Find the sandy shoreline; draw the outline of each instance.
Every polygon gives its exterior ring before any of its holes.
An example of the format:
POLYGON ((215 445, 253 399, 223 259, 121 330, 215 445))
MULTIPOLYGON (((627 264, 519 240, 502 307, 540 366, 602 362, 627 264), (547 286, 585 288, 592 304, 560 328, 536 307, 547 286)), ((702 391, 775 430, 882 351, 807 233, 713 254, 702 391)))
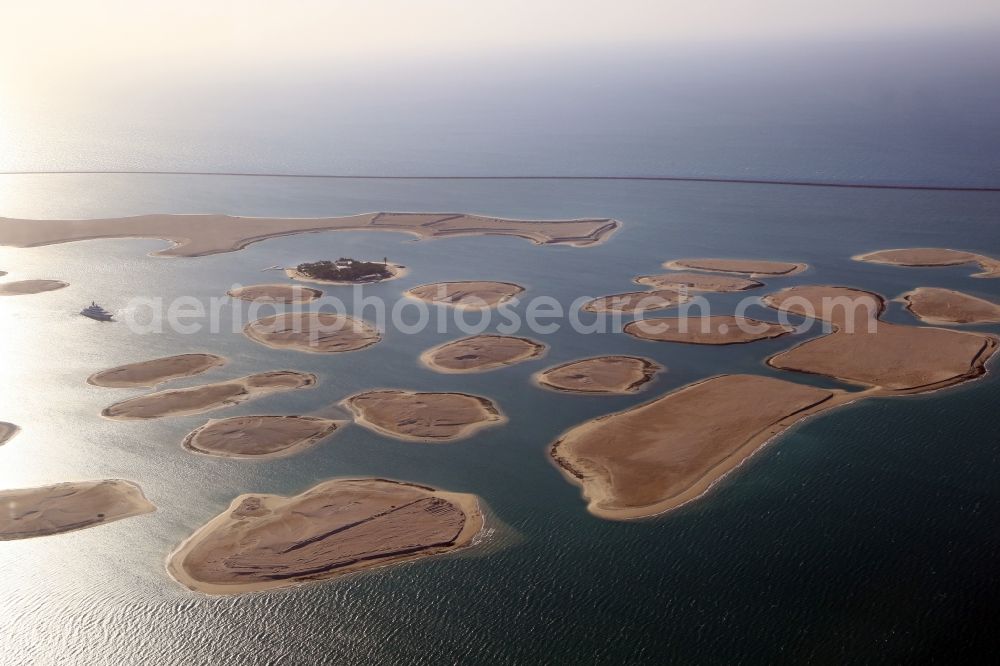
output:
POLYGON ((972 277, 983 278, 1000 278, 1000 260, 982 254, 945 248, 898 248, 855 255, 851 258, 856 261, 910 267, 932 267, 955 266, 973 263, 980 265, 982 272, 972 274, 972 277))
POLYGON ((718 258, 687 258, 665 262, 662 267, 674 270, 689 270, 739 274, 751 277, 778 277, 795 275, 808 269, 808 264, 802 263, 760 260, 726 259, 718 258))
POLYGON ((348 397, 341 402, 353 415, 356 423, 389 437, 405 441, 420 442, 449 442, 467 438, 484 428, 504 423, 507 419, 491 399, 471 394, 454 392, 426 392, 391 389, 380 389, 359 393, 348 397))
POLYGON ((1000 322, 1000 305, 984 299, 953 290, 934 288, 917 288, 902 295, 900 299, 905 305, 906 309, 923 322, 944 325, 994 323, 1000 322))
POLYGON ((745 317, 740 318, 730 315, 713 316, 692 318, 659 318, 647 319, 631 322, 624 327, 624 333, 642 340, 654 342, 672 342, 686 344, 711 345, 722 345, 745 344, 757 341, 781 337, 792 332, 792 328, 771 322, 767 322, 745 317), (741 323, 759 330, 750 331, 741 329, 741 323), (681 323, 687 324, 687 330, 680 330, 681 323))
POLYGON ((379 342, 383 338, 378 329, 364 320, 345 315, 325 312, 291 312, 262 318, 248 324, 243 329, 244 335, 256 342, 275 349, 288 349, 312 353, 342 353, 362 350, 379 342))
POLYGON ((398 279, 404 277, 409 273, 409 269, 405 265, 390 263, 384 265, 391 276, 382 279, 369 281, 333 280, 328 280, 310 277, 294 268, 286 268, 284 271, 287 277, 294 280, 312 283, 344 286, 357 285, 378 284, 398 279))
POLYGON ((379 478, 362 479, 334 479, 319 484, 297 496, 243 494, 233 500, 228 509, 197 530, 168 557, 167 568, 171 576, 187 588, 207 594, 235 594, 295 586, 469 548, 485 526, 484 514, 475 495, 443 491, 426 486, 379 478))
POLYGON ((436 305, 443 305, 468 310, 484 310, 498 307, 524 292, 525 288, 515 283, 492 281, 454 281, 425 284, 414 287, 404 292, 404 296, 436 305))
POLYGON ((8 442, 20 432, 20 427, 12 423, 0 421, 0 446, 8 442))
POLYGON ((690 300, 687 295, 672 289, 657 289, 648 291, 630 292, 610 295, 596 298, 584 304, 582 309, 586 311, 600 314, 605 313, 637 313, 674 307, 690 300))
POLYGON ((617 355, 609 355, 575 360, 546 369, 533 375, 533 380, 539 387, 558 392, 595 395, 604 394, 621 395, 635 393, 643 389, 663 367, 653 360, 641 357, 617 355))
POLYGON ((4 283, 0 283, 0 296, 8 296, 29 295, 43 293, 69 287, 68 283, 58 280, 47 280, 40 279, 36 280, 24 280, 4 283))
POLYGON ((33 247, 67 242, 108 238, 130 238, 161 239, 172 243, 171 247, 152 253, 157 256, 192 257, 240 250, 254 242, 292 234, 333 231, 390 231, 407 233, 422 239, 475 235, 496 235, 522 237, 536 244, 565 244, 580 247, 600 244, 608 239, 621 225, 614 219, 549 220, 545 221, 515 220, 468 214, 442 213, 365 213, 346 217, 306 218, 264 218, 206 214, 181 215, 155 214, 117 218, 62 220, 31 220, 0 217, 0 246, 33 247))
POLYGON ((287 457, 301 452, 332 435, 349 422, 307 416, 285 415, 250 415, 211 420, 188 434, 182 442, 184 448, 195 453, 217 457, 261 460, 287 457))
POLYGON ((678 272, 662 274, 639 276, 633 279, 634 283, 656 289, 668 289, 725 293, 743 291, 760 287, 764 284, 758 281, 730 275, 722 275, 700 272, 678 272))
POLYGON ((303 304, 311 302, 321 297, 323 292, 319 290, 298 285, 280 284, 262 284, 241 287, 227 291, 227 295, 233 298, 253 302, 288 304, 303 304))
POLYGON ((34 488, 7 490, 0 490, 0 541, 31 538, 75 531, 155 511, 156 507, 147 500, 139 486, 129 481, 111 479, 96 481, 69 482, 34 488))
POLYGON ((86 381, 92 385, 111 388, 133 388, 154 387, 174 379, 199 375, 226 364, 227 360, 223 357, 205 353, 189 353, 123 365, 94 373, 86 381))
POLYGON ((460 374, 492 371, 544 356, 547 349, 545 344, 524 337, 489 334, 482 334, 447 342, 424 351, 419 357, 422 364, 437 372, 448 374, 460 374))

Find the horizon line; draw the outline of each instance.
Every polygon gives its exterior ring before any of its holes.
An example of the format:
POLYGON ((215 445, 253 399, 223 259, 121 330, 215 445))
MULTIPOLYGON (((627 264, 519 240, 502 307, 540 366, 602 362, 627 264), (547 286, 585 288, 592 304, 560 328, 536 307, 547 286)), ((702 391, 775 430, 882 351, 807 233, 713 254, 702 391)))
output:
POLYGON ((365 175, 308 173, 203 171, 166 170, 41 170, 37 171, 0 171, 0 176, 33 175, 161 175, 233 177, 286 178, 352 180, 579 180, 602 181, 646 181, 765 185, 826 188, 933 191, 1000 193, 1000 186, 945 185, 896 183, 873 183, 831 180, 809 180, 696 176, 646 175, 435 175, 365 175))

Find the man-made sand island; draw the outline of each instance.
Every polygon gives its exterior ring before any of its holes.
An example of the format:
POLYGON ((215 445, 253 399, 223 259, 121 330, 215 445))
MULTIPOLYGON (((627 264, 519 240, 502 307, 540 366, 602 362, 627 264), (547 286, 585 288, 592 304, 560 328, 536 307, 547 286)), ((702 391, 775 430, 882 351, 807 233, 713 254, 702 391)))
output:
POLYGON ((922 393, 948 387, 980 376, 986 372, 986 363, 997 349, 997 336, 937 328, 891 324, 876 318, 884 309, 884 300, 879 295, 843 287, 792 287, 764 299, 767 304, 778 309, 798 309, 808 300, 810 309, 824 313, 818 317, 833 323, 834 332, 810 340, 768 359, 767 364, 778 369, 824 375, 856 384, 878 387, 882 394, 922 393), (844 308, 832 307, 828 303, 844 298, 844 308), (854 311, 849 304, 852 297, 857 306, 854 311), (864 319, 873 313, 875 318, 868 323, 864 319), (874 310, 870 303, 877 298, 874 310))
POLYGON ((212 420, 188 434, 183 441, 183 447, 194 452, 214 456, 236 458, 271 458, 282 457, 298 453, 334 433, 344 423, 333 420, 307 416, 267 416, 254 415, 233 417, 219 420, 212 420))
POLYGON ((268 347, 316 353, 335 353, 357 351, 375 344, 381 340, 381 335, 376 327, 361 319, 335 313, 315 312, 291 312, 262 318, 245 326, 243 332, 249 338, 268 347))
POLYGON ((476 495, 446 492, 410 483, 373 478, 329 480, 297 496, 243 495, 236 498, 228 509, 197 531, 170 556, 167 569, 176 580, 192 590, 210 594, 232 594, 284 587, 454 551, 471 545, 484 526, 484 518, 476 495))
POLYGON ((438 372, 449 373, 467 373, 488 371, 515 364, 541 356, 547 350, 545 345, 527 338, 492 334, 483 334, 460 339, 437 346, 422 353, 420 357, 421 361, 430 368, 438 372))
POLYGON ((227 295, 240 300, 283 304, 303 304, 311 302, 321 297, 323 292, 319 290, 298 285, 280 284, 264 284, 239 287, 228 291, 227 295))
POLYGON ((549 368, 535 375, 534 379, 540 386, 562 392, 586 394, 625 394, 637 392, 643 388, 663 366, 653 361, 642 357, 625 356, 603 356, 574 361, 549 368))
POLYGON ((909 249, 894 249, 875 252, 853 256, 853 260, 875 263, 912 267, 930 267, 953 266, 975 263, 979 265, 983 272, 973 274, 973 277, 992 278, 1000 277, 1000 260, 984 255, 970 252, 941 248, 913 248, 909 249))
POLYGON ((687 296, 672 289, 658 289, 642 292, 633 292, 610 295, 594 299, 584 304, 583 310, 596 313, 610 313, 614 312, 627 313, 637 313, 673 307, 689 300, 687 296))
POLYGON ((550 455, 572 481, 582 486, 589 510, 600 517, 621 520, 652 516, 671 510, 704 494, 716 482, 760 449, 764 444, 804 418, 857 397, 841 391, 824 389, 757 375, 724 375, 685 386, 647 403, 583 423, 564 433, 551 447, 550 455))
POLYGON ((0 245, 29 247, 100 238, 151 238, 171 241, 173 246, 154 253, 158 256, 191 257, 239 250, 254 242, 291 234, 345 230, 392 231, 412 234, 420 239, 478 235, 522 237, 538 244, 596 245, 606 240, 621 224, 612 219, 551 220, 545 221, 513 220, 475 215, 448 213, 366 213, 347 217, 319 218, 262 218, 207 214, 188 215, 156 214, 131 217, 75 220, 31 220, 0 217, 0 245))
POLYGON ((640 276, 634 279, 634 283, 657 289, 672 289, 678 291, 683 290, 707 292, 737 292, 762 287, 763 283, 757 281, 730 275, 718 275, 707 273, 685 272, 676 272, 663 274, 640 276))
POLYGON ((487 281, 458 281, 427 284, 414 287, 404 293, 408 297, 440 305, 447 305, 461 309, 480 310, 495 308, 526 290, 519 285, 505 282, 487 281))
POLYGON ((918 288, 903 295, 902 299, 908 310, 924 322, 936 324, 961 324, 994 323, 1000 322, 1000 305, 987 300, 956 291, 937 288, 918 288))
POLYGON ((139 420, 201 413, 223 407, 238 404, 271 393, 315 386, 317 379, 314 374, 287 370, 260 373, 232 380, 187 388, 168 390, 140 396, 111 405, 102 411, 103 416, 116 420, 139 420))
POLYGON ((113 388, 126 388, 153 387, 173 379, 198 375, 214 368, 223 366, 226 362, 225 358, 213 354, 201 353, 192 353, 161 358, 124 365, 95 373, 88 378, 88 383, 97 386, 113 388))
POLYGON ((811 319, 827 322, 841 329, 855 330, 868 329, 870 324, 875 324, 885 309, 885 301, 880 295, 867 291, 850 287, 826 285, 806 285, 787 288, 763 297, 762 301, 768 306, 780 311, 811 319))
POLYGON ((20 432, 20 428, 16 425, 8 422, 4 422, 0 421, 0 445, 2 445, 9 441, 20 432))
POLYGON ((70 482, 35 488, 11 490, 0 490, 0 541, 46 536, 83 529, 155 511, 155 506, 147 500, 138 485, 122 480, 101 480, 96 481, 70 482))
POLYGON ((467 437, 485 427, 502 423, 505 419, 495 404, 487 398, 463 393, 435 392, 422 392, 399 390, 374 390, 349 397, 342 402, 354 415, 357 423, 388 436, 408 441, 431 442, 450 441, 467 437))
POLYGON ((408 272, 405 266, 388 262, 387 257, 381 262, 363 261, 342 257, 335 261, 327 260, 300 264, 295 268, 286 269, 285 273, 289 278, 316 283, 339 285, 366 284, 382 282, 396 279, 403 276, 408 272))
POLYGON ((671 318, 654 318, 631 322, 624 327, 624 332, 642 340, 661 342, 672 342, 707 345, 722 345, 741 344, 780 337, 793 331, 793 327, 744 317, 738 317, 729 315, 671 318))
POLYGON ((37 279, 35 280, 26 280, 4 283, 0 284, 0 296, 7 296, 28 295, 42 293, 61 289, 69 286, 68 283, 57 280, 49 280, 37 279))
POLYGON ((802 272, 808 268, 808 264, 774 261, 707 258, 690 258, 664 262, 663 267, 673 270, 685 270, 689 269, 713 272, 742 274, 752 277, 770 277, 789 276, 802 272))

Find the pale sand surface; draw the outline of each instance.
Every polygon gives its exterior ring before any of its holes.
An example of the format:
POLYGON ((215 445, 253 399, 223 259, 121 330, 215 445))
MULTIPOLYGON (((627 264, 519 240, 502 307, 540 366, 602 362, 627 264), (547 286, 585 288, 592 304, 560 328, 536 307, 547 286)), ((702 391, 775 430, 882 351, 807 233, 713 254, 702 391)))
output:
POLYGON ((937 328, 896 325, 876 319, 884 308, 884 299, 879 295, 845 287, 808 286, 789 288, 763 299, 771 307, 797 312, 807 310, 819 311, 818 317, 833 324, 833 332, 818 338, 808 340, 789 350, 772 356, 766 363, 778 369, 825 375, 853 383, 878 387, 887 393, 918 393, 936 390, 975 378, 985 373, 987 361, 997 349, 997 336, 937 328))
POLYGON ((769 441, 803 418, 860 397, 845 392, 819 388, 757 375, 723 375, 683 387, 637 407, 600 417, 570 429, 551 446, 550 455, 572 481, 582 486, 590 512, 607 519, 630 519, 653 516, 678 507, 698 497, 769 441))
POLYGON ((793 275, 808 269, 808 264, 775 261, 710 258, 688 258, 665 262, 662 267, 674 270, 681 270, 690 269, 714 272, 744 274, 752 277, 763 276, 775 277, 793 275))
POLYGON ((737 292, 760 287, 764 284, 758 281, 730 275, 719 275, 708 273, 686 272, 675 272, 663 274, 640 276, 634 279, 635 283, 653 288, 660 289, 664 288, 676 290, 687 289, 691 291, 718 292, 737 292))
POLYGON ((233 594, 284 587, 454 551, 471 545, 485 523, 476 495, 440 491, 433 488, 397 481, 372 478, 328 480, 295 497, 247 494, 235 498, 228 509, 199 529, 168 558, 168 571, 180 583, 193 590, 209 594, 233 594))
POLYGON ((256 241, 291 234, 340 230, 387 231, 407 232, 421 239, 468 235, 501 235, 521 237, 538 244, 594 245, 604 241, 621 225, 611 219, 555 220, 544 221, 510 220, 476 215, 441 213, 367 213, 346 217, 322 218, 259 218, 209 214, 187 215, 155 214, 121 218, 74 220, 26 220, 0 217, 0 245, 28 247, 99 238, 152 238, 172 241, 173 246, 155 253, 160 256, 197 256, 239 250, 256 241))
POLYGON ((342 285, 367 284, 376 284, 393 280, 398 279, 407 275, 409 271, 405 265, 390 263, 385 265, 390 275, 389 277, 371 281, 333 280, 327 280, 310 277, 294 268, 289 268, 284 271, 287 277, 296 280, 319 284, 342 285))
POLYGON ((461 309, 478 310, 494 308, 525 291, 520 285, 505 282, 487 281, 458 281, 427 284, 415 287, 405 292, 406 296, 431 303, 456 307, 461 309))
POLYGON ((936 288, 918 288, 903 295, 902 299, 908 310, 923 321, 936 324, 959 324, 992 323, 1000 322, 1000 305, 987 300, 952 290, 936 288))
POLYGON ((246 336, 257 342, 276 349, 288 349, 316 353, 333 353, 357 351, 375 344, 381 340, 381 335, 376 327, 361 319, 333 313, 307 312, 291 312, 262 318, 245 326, 243 331, 246 336))
POLYGON ((729 315, 677 318, 654 318, 631 322, 624 327, 624 332, 637 338, 650 341, 713 345, 742 344, 760 340, 776 338, 792 332, 792 327, 758 320, 747 317, 739 318, 729 315))
POLYGON ((213 354, 201 353, 191 353, 161 358, 128 364, 95 373, 88 378, 88 383, 98 386, 116 388, 153 387, 173 379, 198 375, 214 368, 223 366, 226 362, 225 358, 213 354))
POLYGON ((274 392, 304 388, 314 386, 317 380, 316 375, 287 370, 260 373, 232 380, 187 388, 168 390, 140 396, 111 405, 102 411, 103 416, 117 420, 136 420, 196 414, 236 404, 274 392))
POLYGON ((0 541, 37 537, 73 531, 155 511, 155 506, 145 498, 139 486, 124 480, 101 480, 97 481, 69 482, 43 487, 12 490, 0 490, 0 541))
POLYGON ((263 284, 261 285, 253 285, 236 288, 228 291, 227 294, 231 297, 247 301, 258 301, 270 303, 293 304, 301 304, 308 303, 322 296, 323 292, 319 290, 298 285, 280 284, 263 284))
POLYGON ((489 399, 464 393, 444 392, 422 392, 399 390, 375 390, 354 395, 344 400, 343 404, 351 410, 357 423, 388 436, 409 441, 432 442, 457 440, 468 436, 485 427, 502 423, 505 419, 495 404, 489 399))
POLYGON ((188 434, 183 441, 183 446, 194 452, 221 457, 240 458, 272 458, 288 456, 303 450, 334 433, 345 422, 307 416, 253 415, 212 420, 188 434))
POLYGON ((619 312, 626 313, 635 313, 669 308, 688 301, 689 297, 672 289, 659 289, 647 291, 616 294, 597 298, 585 303, 582 309, 590 312, 599 313, 619 312))
POLYGON ((625 394, 637 392, 645 386, 662 367, 654 361, 640 357, 624 356, 602 356, 574 361, 549 368, 535 375, 534 379, 540 386, 562 392, 589 394, 625 394))
POLYGON ((20 428, 14 424, 0 421, 0 445, 4 444, 10 440, 20 432, 20 428))
POLYGON ((460 339, 437 346, 422 353, 420 358, 423 363, 435 371, 446 373, 463 373, 488 371, 515 364, 541 356, 546 350, 545 345, 530 339, 521 337, 487 334, 483 334, 460 339))
POLYGON ((914 267, 928 267, 951 266, 975 263, 983 270, 972 277, 995 278, 1000 277, 1000 260, 989 256, 975 253, 943 248, 911 248, 909 249, 894 249, 875 252, 853 256, 853 260, 875 263, 914 267))
POLYGON ((0 284, 0 296, 11 296, 36 294, 61 289, 69 286, 68 283, 57 280, 50 280, 39 279, 35 280, 26 280, 4 283, 0 284))

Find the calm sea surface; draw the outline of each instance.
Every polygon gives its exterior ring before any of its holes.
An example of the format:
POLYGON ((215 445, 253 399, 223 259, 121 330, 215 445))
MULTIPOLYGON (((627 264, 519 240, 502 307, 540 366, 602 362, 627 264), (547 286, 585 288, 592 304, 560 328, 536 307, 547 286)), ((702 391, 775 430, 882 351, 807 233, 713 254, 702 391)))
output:
MULTIPOLYGON (((39 539, 0 543, 0 663, 306 664, 430 663, 710 663, 912 661, 942 650, 995 641, 1000 597, 1000 383, 997 374, 932 396, 870 400, 809 421, 770 445, 701 500, 660 518, 622 524, 596 519, 547 458, 546 448, 565 428, 721 372, 755 372, 815 383, 823 380, 767 370, 764 358, 797 342, 793 338, 720 348, 644 343, 622 334, 582 335, 567 328, 538 338, 551 345, 547 357, 495 372, 467 376, 434 374, 417 363, 419 352, 462 333, 388 331, 384 342, 364 352, 326 356, 269 350, 236 333, 137 335, 121 324, 99 325, 75 314, 90 299, 117 310, 136 297, 219 296, 232 286, 284 279, 263 268, 337 256, 387 257, 412 268, 405 279, 364 288, 392 305, 410 285, 440 280, 495 279, 517 282, 562 302, 631 289, 633 276, 657 272, 662 261, 687 256, 732 256, 809 262, 809 272, 769 282, 758 294, 794 284, 825 283, 864 287, 892 298, 916 286, 944 286, 999 300, 1000 282, 970 278, 971 268, 907 269, 852 262, 856 253, 894 247, 946 245, 1000 255, 1000 195, 637 182, 343 181, 169 176, 0 176, 0 215, 34 218, 114 216, 152 212, 314 216, 381 210, 464 211, 523 218, 616 217, 625 226, 610 242, 594 248, 538 247, 516 238, 477 237, 417 242, 402 234, 330 233, 293 236, 257 243, 240 252, 190 259, 151 258, 161 240, 103 240, 31 249, 0 248, 0 267, 10 279, 55 278, 71 283, 67 290, 0 300, 0 419, 20 424, 24 431, 0 450, 0 487, 24 487, 77 479, 124 478, 138 482, 159 511, 97 528, 39 539), (166 574, 165 558, 178 543, 243 492, 296 493, 330 477, 372 475, 398 478, 478 494, 489 508, 490 532, 477 549, 291 590, 218 598, 188 592, 166 574), (464 391, 494 398, 511 421, 456 443, 425 445, 394 441, 355 425, 296 457, 262 462, 230 461, 187 454, 179 441, 207 415, 130 423, 102 420, 101 408, 136 391, 95 388, 84 381, 95 369, 190 350, 224 354, 232 362, 206 379, 288 368, 318 373, 318 388, 270 396, 210 415, 314 413, 355 392, 376 387, 464 391), (625 397, 584 397, 551 393, 532 386, 530 375, 551 364, 608 352, 650 356, 669 368, 643 394, 625 397)), ((711 295, 716 312, 731 312, 737 297, 711 295)), ((914 323, 898 302, 890 304, 889 320, 914 323)))

